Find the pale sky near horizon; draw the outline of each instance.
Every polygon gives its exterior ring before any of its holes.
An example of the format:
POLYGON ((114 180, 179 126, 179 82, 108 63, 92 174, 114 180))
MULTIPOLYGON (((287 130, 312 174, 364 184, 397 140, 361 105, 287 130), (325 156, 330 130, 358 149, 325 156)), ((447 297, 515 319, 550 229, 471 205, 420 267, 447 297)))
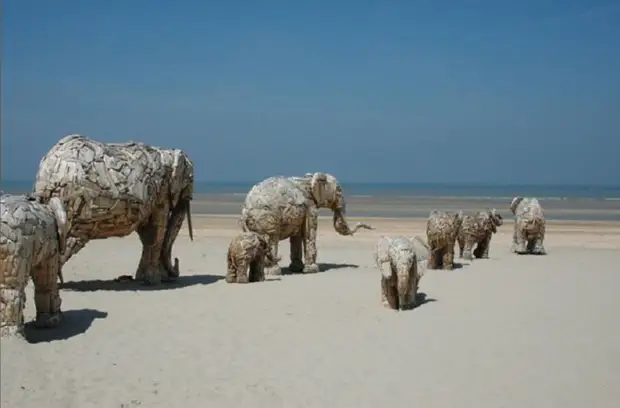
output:
POLYGON ((197 181, 255 181, 276 174, 293 175, 326 170, 342 180, 357 182, 420 182, 620 184, 620 2, 597 0, 460 0, 290 1, 106 0, 5 0, 3 9, 2 102, 2 178, 26 180, 34 178, 40 158, 60 137, 75 132, 108 142, 133 140, 186 150, 194 160, 197 181))

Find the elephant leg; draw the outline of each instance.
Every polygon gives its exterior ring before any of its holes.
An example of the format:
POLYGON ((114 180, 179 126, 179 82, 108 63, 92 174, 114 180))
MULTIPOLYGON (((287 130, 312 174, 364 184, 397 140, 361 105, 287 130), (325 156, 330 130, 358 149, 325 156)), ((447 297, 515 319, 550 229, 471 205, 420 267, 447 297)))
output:
POLYGON ((462 258, 464 257, 465 239, 464 237, 460 236, 458 238, 459 253, 459 257, 462 258))
POLYGON ((442 259, 443 269, 450 270, 454 269, 453 268, 454 249, 454 245, 450 246, 448 246, 448 248, 444 250, 443 256, 442 259))
POLYGON ((0 248, 0 276, 2 280, 0 283, 0 314, 1 320, 0 337, 11 336, 24 337, 24 322, 23 311, 26 300, 25 290, 31 269, 31 260, 30 256, 26 257, 20 256, 17 251, 10 254, 4 251, 4 248, 0 248))
POLYGON ((439 260, 438 251, 436 247, 432 246, 430 247, 429 256, 427 262, 427 269, 438 269, 439 267, 439 260))
POLYGON ((318 210, 312 207, 308 212, 305 225, 303 229, 304 240, 305 262, 303 270, 303 273, 315 273, 319 272, 319 268, 316 262, 317 256, 316 240, 318 223, 318 210))
POLYGON ((389 302, 388 301, 388 287, 389 283, 388 279, 387 279, 382 276, 381 279, 381 301, 383 306, 389 308, 390 306, 389 302))
MULTIPOLYGON (((277 259, 278 257, 279 238, 271 236, 269 244, 271 247, 271 249, 274 259, 277 259)), ((273 265, 265 268, 265 274, 270 275, 279 276, 283 273, 280 267, 277 263, 273 265)))
POLYGON ((64 279, 62 269, 68 260, 76 254, 88 244, 88 240, 83 238, 70 236, 72 237, 67 238, 65 249, 64 253, 60 255, 60 260, 61 266, 58 272, 58 278, 61 284, 64 284, 64 279))
POLYGON ((135 279, 146 284, 156 285, 161 283, 167 276, 168 272, 161 261, 161 258, 167 219, 167 210, 164 205, 155 210, 147 222, 139 227, 137 231, 143 246, 142 254, 139 266, 135 276, 135 279))
POLYGON ((525 254, 528 252, 527 243, 528 245, 526 233, 527 232, 522 229, 517 229, 515 232, 516 238, 515 236, 515 240, 516 240, 514 249, 516 253, 521 254, 525 254))
POLYGON ((238 262, 237 267, 237 278, 236 282, 242 284, 248 283, 250 281, 251 267, 251 263, 244 259, 243 261, 238 262))
POLYGON ((265 279, 265 264, 263 259, 259 259, 255 261, 253 272, 251 269, 250 282, 263 282, 265 279))
POLYGON ((303 257, 303 235, 294 235, 289 238, 290 244, 290 256, 291 262, 289 266, 289 271, 292 273, 298 273, 302 272, 304 268, 303 257))
POLYGON ((237 274, 236 263, 234 259, 230 253, 229 253, 227 257, 227 273, 225 279, 227 283, 235 283, 237 278, 237 274))
POLYGON ((490 244, 492 236, 489 234, 484 240, 479 243, 475 254, 476 258, 483 259, 488 259, 489 256, 490 244))
POLYGON ((464 248, 463 252, 461 256, 462 259, 470 261, 473 260, 472 249, 473 251, 473 246, 475 245, 475 241, 470 237, 467 237, 464 244, 464 248))
POLYGON ((33 269, 32 274, 36 312, 35 326, 41 328, 47 328, 59 326, 61 319, 61 299, 59 295, 58 282, 58 275, 60 267, 60 262, 59 255, 55 254, 45 259, 33 269))
POLYGON ((541 255, 545 255, 546 254, 546 250, 543 244, 544 238, 544 232, 542 232, 537 235, 533 241, 534 241, 532 252, 535 254, 541 255))

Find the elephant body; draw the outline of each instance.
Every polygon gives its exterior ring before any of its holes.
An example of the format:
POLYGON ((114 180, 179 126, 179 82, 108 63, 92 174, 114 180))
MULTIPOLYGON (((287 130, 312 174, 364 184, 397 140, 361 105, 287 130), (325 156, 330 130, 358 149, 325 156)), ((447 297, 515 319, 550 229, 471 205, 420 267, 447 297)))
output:
POLYGON ((60 272, 60 256, 66 237, 67 216, 60 199, 54 198, 47 205, 37 202, 34 197, 11 195, 3 195, 0 199, 0 298, 1 336, 23 335, 24 324, 23 311, 26 300, 25 289, 30 278, 33 282, 36 313, 35 325, 39 327, 52 327, 58 325, 61 319, 61 301, 58 288, 58 276, 60 272))
POLYGON ((52 197, 59 197, 67 209, 69 229, 67 247, 62 256, 62 265, 92 240, 127 236, 136 230, 143 245, 142 255, 135 278, 155 285, 163 280, 172 280, 179 276, 179 268, 172 265, 171 254, 172 247, 187 213, 190 236, 193 240, 190 207, 193 190, 193 163, 183 151, 176 149, 164 149, 137 142, 121 143, 104 143, 78 135, 69 135, 58 141, 41 160, 35 183, 35 193, 44 203, 52 197))
POLYGON ((241 232, 232 239, 229 245, 227 253, 227 269, 226 281, 229 283, 238 283, 259 282, 265 280, 265 275, 264 268, 277 264, 278 260, 273 257, 269 240, 254 232, 241 232))
POLYGON ((462 223, 457 237, 459 247, 460 257, 467 260, 473 260, 474 257, 479 258, 488 258, 492 235, 497 232, 497 228, 503 224, 503 217, 497 213, 495 209, 481 211, 474 214, 464 215, 462 223))
POLYGON ((547 253, 543 244, 546 230, 546 223, 543 209, 537 198, 525 198, 517 196, 513 198, 510 207, 511 212, 515 215, 515 220, 512 244, 512 251, 519 254, 525 254, 529 253, 543 255, 547 253))
POLYGON ((416 298, 422 273, 422 263, 428 259, 428 248, 419 237, 408 238, 401 236, 392 237, 382 236, 377 243, 375 254, 375 259, 377 266, 381 272, 381 298, 383 306, 398 310, 413 309, 416 305, 416 298), (383 269, 384 263, 389 263, 389 269, 383 269))
POLYGON ((462 212, 456 213, 450 213, 434 210, 430 214, 427 223, 427 240, 430 247, 430 257, 428 263, 428 269, 438 269, 442 268, 449 270, 453 270, 454 248, 458 233, 462 222, 463 216, 462 212))
MULTIPOLYGON (((368 224, 359 223, 354 229, 350 229, 345 219, 345 204, 341 188, 335 177, 326 173, 309 173, 302 177, 291 177, 277 176, 266 179, 252 187, 245 198, 240 220, 240 226, 244 232, 252 231, 269 238, 273 256, 278 258, 278 242, 289 238, 291 247, 291 256, 290 272, 318 273, 316 241, 319 208, 330 208, 333 212, 333 226, 340 235, 351 236, 360 228, 373 229, 368 224), (302 249, 305 254, 305 265, 302 259, 302 249)), ((275 264, 268 273, 277 275, 281 273, 279 266, 275 264)))

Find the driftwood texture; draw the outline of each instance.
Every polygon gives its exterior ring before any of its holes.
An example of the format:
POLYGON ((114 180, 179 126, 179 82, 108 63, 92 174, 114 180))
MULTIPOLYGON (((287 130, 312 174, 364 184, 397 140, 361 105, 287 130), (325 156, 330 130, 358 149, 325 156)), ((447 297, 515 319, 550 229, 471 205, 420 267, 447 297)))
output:
POLYGON ((41 204, 33 197, 10 195, 3 195, 0 199, 0 296, 1 336, 23 336, 24 324, 23 311, 26 300, 25 289, 31 277, 33 282, 36 313, 35 326, 40 327, 56 327, 61 321, 61 301, 58 289, 58 276, 60 269, 60 254, 64 246, 66 237, 67 215, 60 200, 56 198, 50 200, 49 205, 41 204))
POLYGON ((172 247, 187 213, 190 237, 193 241, 190 206, 193 192, 193 163, 183 151, 176 149, 166 149, 135 142, 123 143, 103 143, 78 135, 70 135, 63 138, 42 158, 36 178, 35 193, 43 203, 54 197, 59 197, 67 209, 69 229, 66 249, 61 258, 62 265, 86 245, 90 240, 127 236, 136 230, 144 247, 135 278, 144 282, 154 284, 175 279, 179 276, 178 259, 173 266, 171 258, 172 247))
POLYGON ((382 236, 377 243, 375 254, 375 261, 381 273, 381 301, 384 306, 396 310, 404 310, 414 308, 416 304, 416 297, 419 287, 420 280, 423 275, 422 271, 430 254, 428 245, 419 237, 409 237, 398 236, 394 237, 382 236), (389 263, 389 269, 382 268, 384 263, 389 263))
POLYGON ((474 214, 469 214, 464 216, 458 235, 458 241, 460 257, 467 260, 473 260, 474 257, 479 258, 488 258, 492 235, 497 232, 497 228, 503 224, 503 217, 494 208, 478 212, 474 214))
POLYGON ((546 255, 546 250, 543 244, 546 230, 546 224, 543 209, 537 198, 526 198, 517 196, 513 198, 510 205, 510 209, 515 218, 514 230, 512 244, 511 248, 513 252, 520 254, 531 254, 546 255))
MULTIPOLYGON (((359 223, 351 230, 345 218, 346 206, 342 190, 335 177, 329 174, 317 172, 318 173, 308 173, 302 177, 288 177, 278 176, 269 178, 253 186, 246 196, 240 219, 240 225, 243 231, 252 231, 269 238, 274 257, 278 257, 278 242, 285 239, 290 239, 290 272, 318 273, 316 241, 319 208, 330 208, 333 212, 333 228, 342 236, 352 236, 359 228, 373 229, 369 224, 359 223), (302 259, 302 250, 305 250, 305 265, 302 259)), ((279 275, 282 270, 276 265, 268 270, 270 274, 279 275)))
POLYGON ((268 238, 262 236, 253 232, 241 232, 232 239, 229 245, 227 253, 227 269, 226 282, 231 283, 238 283, 259 282, 265 280, 265 266, 270 267, 277 264, 280 259, 274 258, 268 238))
POLYGON ((453 270, 454 247, 463 218, 462 211, 458 213, 449 213, 437 210, 433 210, 430 214, 427 223, 427 240, 430 247, 430 255, 428 263, 428 269, 441 269, 442 267, 447 270, 453 270))

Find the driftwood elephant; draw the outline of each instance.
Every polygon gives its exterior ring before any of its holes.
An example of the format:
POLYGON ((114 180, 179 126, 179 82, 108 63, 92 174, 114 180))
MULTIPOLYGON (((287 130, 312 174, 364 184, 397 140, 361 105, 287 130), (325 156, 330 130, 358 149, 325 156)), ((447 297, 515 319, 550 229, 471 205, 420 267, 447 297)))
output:
POLYGON ((422 269, 428 258, 430 247, 419 237, 406 237, 400 236, 392 237, 382 236, 377 243, 375 254, 375 261, 381 273, 381 299, 384 306, 398 311, 415 308, 420 279, 423 275, 422 269), (389 269, 383 269, 384 263, 389 263, 389 269))
POLYGON ((233 237, 229 245, 227 253, 227 269, 226 282, 231 283, 238 283, 259 282, 265 280, 265 272, 263 268, 277 265, 279 259, 274 258, 270 247, 269 240, 254 232, 242 232, 233 237))
POLYGON ((497 232, 497 228, 503 224, 503 217, 493 209, 488 210, 466 215, 464 217, 458 235, 459 254, 462 259, 473 260, 474 257, 479 258, 488 258, 492 235, 497 232))
POLYGON ((60 271, 60 255, 65 245, 67 221, 67 215, 59 198, 52 198, 47 205, 37 202, 35 197, 10 195, 3 195, 0 199, 0 298, 1 336, 23 336, 24 324, 23 310, 26 302, 25 289, 31 277, 34 285, 34 299, 36 311, 35 327, 53 327, 59 325, 61 318, 61 301, 58 288, 58 275, 60 271))
POLYGON ((428 264, 428 269, 441 269, 442 267, 447 270, 453 270, 454 250, 455 244, 460 227, 463 219, 463 215, 462 211, 458 213, 450 213, 434 210, 430 214, 427 223, 427 240, 430 247, 430 252, 428 264))
POLYGON ((193 240, 190 206, 194 184, 193 163, 184 151, 176 149, 166 149, 135 142, 123 143, 103 143, 78 135, 69 135, 58 141, 42 159, 36 176, 35 193, 42 202, 47 202, 53 197, 60 197, 67 210, 69 230, 66 248, 61 258, 62 265, 92 240, 127 236, 136 230, 143 246, 141 259, 135 275, 136 280, 152 284, 173 280, 179 276, 178 259, 173 263, 171 257, 172 248, 186 215, 191 239, 193 240))
POLYGON ((546 255, 546 250, 543 243, 545 238, 546 227, 546 223, 543 209, 537 198, 525 198, 517 196, 513 198, 510 205, 510 209, 515 218, 513 238, 511 247, 512 251, 518 254, 531 254, 546 255))
MULTIPOLYGON (((346 207, 341 187, 334 176, 326 173, 308 173, 302 177, 271 177, 255 185, 246 195, 240 220, 242 231, 252 231, 269 237, 274 257, 278 257, 278 242, 285 239, 290 239, 290 272, 314 273, 320 271, 316 262, 317 257, 316 240, 318 221, 318 212, 320 208, 330 208, 333 212, 333 228, 342 236, 352 236, 359 228, 374 229, 367 224, 359 223, 351 230, 345 218, 346 207), (305 252, 305 265, 302 259, 302 251, 305 252)), ((268 269, 268 274, 279 275, 282 269, 276 265, 268 269)))

